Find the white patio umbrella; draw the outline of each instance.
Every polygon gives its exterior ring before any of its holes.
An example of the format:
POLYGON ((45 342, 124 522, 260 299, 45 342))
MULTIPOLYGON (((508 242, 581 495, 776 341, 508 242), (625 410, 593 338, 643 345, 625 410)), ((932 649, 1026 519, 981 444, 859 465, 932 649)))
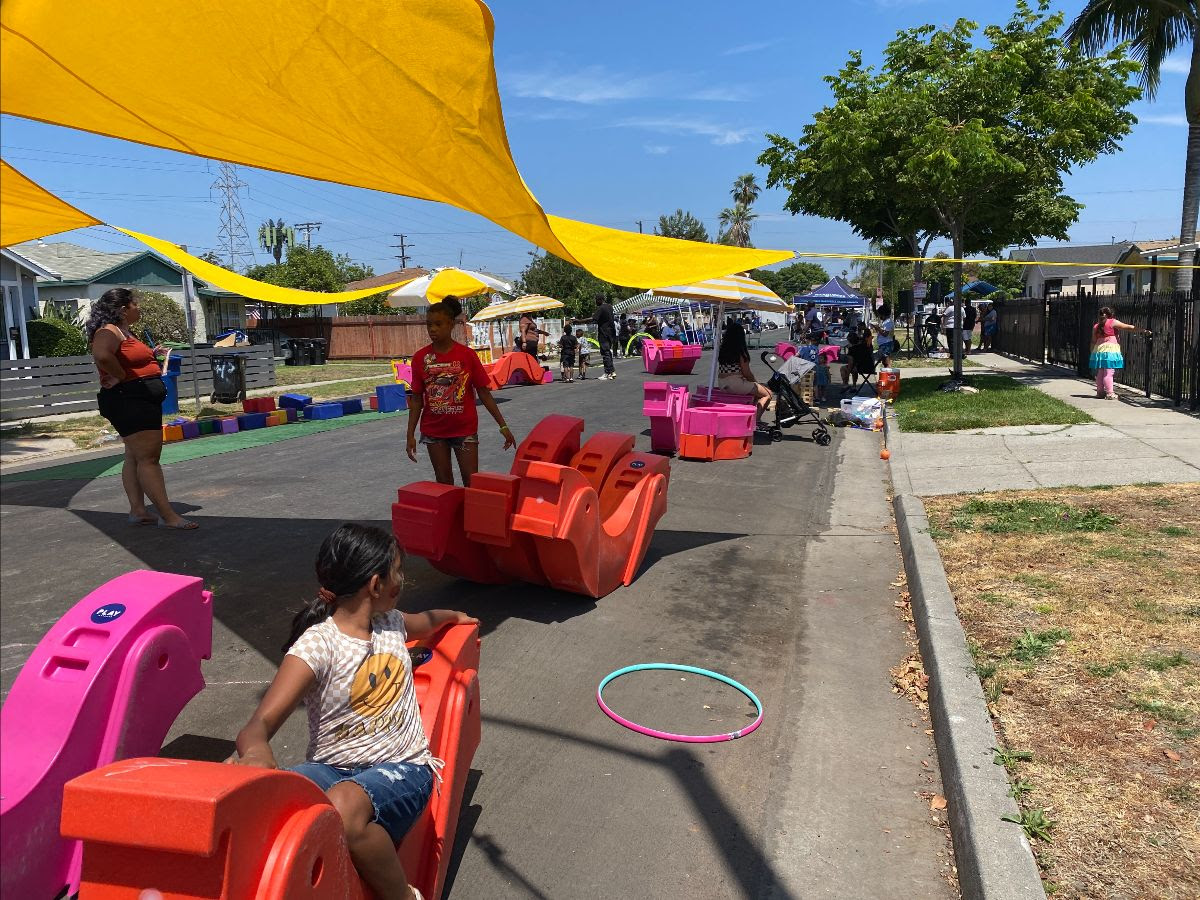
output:
POLYGON ((657 288, 650 292, 659 297, 671 297, 716 303, 718 310, 714 323, 714 345, 708 385, 709 397, 714 386, 722 331, 723 314, 727 306, 742 310, 786 313, 793 310, 793 305, 780 297, 763 284, 746 276, 732 275, 685 285, 657 288))
POLYGON ((388 304, 394 307, 422 306, 437 302, 448 296, 468 297, 495 291, 511 294, 515 291, 510 284, 485 273, 454 268, 441 268, 403 284, 388 296, 388 304))

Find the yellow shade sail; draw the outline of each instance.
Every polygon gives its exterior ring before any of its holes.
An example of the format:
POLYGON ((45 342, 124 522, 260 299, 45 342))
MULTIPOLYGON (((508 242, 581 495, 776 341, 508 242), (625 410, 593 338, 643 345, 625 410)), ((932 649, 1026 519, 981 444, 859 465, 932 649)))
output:
POLYGON ((563 309, 566 305, 559 300, 541 295, 526 295, 511 301, 491 304, 471 318, 471 323, 490 321, 499 319, 519 317, 523 314, 554 309, 563 309))
POLYGON ((0 161, 0 247, 7 246, 101 223, 95 218, 79 210, 42 188, 5 162, 0 161))
MULTIPOLYGON (((201 156, 450 204, 477 214, 610 282, 648 288, 700 280, 788 259, 791 252, 745 249, 630 233, 547 215, 522 180, 508 146, 492 55, 494 22, 488 8, 476 0, 424 0, 309 3, 281 0, 5 0, 0 8, 0 112, 201 156), (117 48, 169 48, 170 65, 153 52, 112 52, 117 48)), ((57 227, 49 215, 45 227, 57 227)))

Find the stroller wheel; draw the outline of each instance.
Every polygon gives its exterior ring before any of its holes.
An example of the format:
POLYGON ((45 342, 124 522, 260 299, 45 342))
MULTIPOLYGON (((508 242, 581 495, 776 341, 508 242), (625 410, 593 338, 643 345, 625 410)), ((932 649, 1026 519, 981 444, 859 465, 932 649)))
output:
POLYGON ((831 442, 831 436, 827 430, 821 429, 815 429, 812 434, 813 441, 820 446, 828 446, 831 442))
POLYGON ((770 437, 772 442, 781 442, 783 438, 782 430, 778 426, 770 427, 770 437))

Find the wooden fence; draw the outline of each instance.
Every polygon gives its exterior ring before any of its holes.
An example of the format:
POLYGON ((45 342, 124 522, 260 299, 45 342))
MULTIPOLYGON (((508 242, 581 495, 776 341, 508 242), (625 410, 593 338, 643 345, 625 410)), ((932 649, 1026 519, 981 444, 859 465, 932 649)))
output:
MULTIPOLYGON (((366 359, 387 359, 410 356, 429 341, 424 315, 391 315, 387 316, 359 316, 317 317, 273 319, 246 329, 253 343, 273 346, 276 355, 284 355, 284 342, 290 338, 322 338, 328 341, 327 358, 331 360, 366 359)), ((455 328, 454 337, 459 342, 470 343, 471 328, 461 321, 455 328)))
MULTIPOLYGON (((7 421, 68 413, 97 410, 96 395, 100 387, 94 359, 88 355, 0 361, 0 420, 7 421)), ((182 359, 182 372, 177 386, 180 397, 184 402, 193 395, 193 372, 202 401, 212 392, 211 364, 208 359, 215 355, 238 355, 246 357, 246 385, 248 390, 272 386, 276 383, 274 358, 268 346, 232 349, 196 349, 194 357, 191 350, 171 351, 182 359)))

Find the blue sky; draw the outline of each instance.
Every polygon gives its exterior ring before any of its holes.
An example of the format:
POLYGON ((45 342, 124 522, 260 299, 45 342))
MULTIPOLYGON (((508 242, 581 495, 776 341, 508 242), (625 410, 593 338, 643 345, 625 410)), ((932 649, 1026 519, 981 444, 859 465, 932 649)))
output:
MULTIPOLYGON (((494 0, 497 69, 512 151, 527 182, 549 212, 617 228, 652 231, 659 215, 684 207, 703 220, 712 234, 734 178, 744 172, 766 173, 755 164, 767 131, 797 137, 803 126, 830 98, 822 77, 837 70, 853 48, 874 64, 895 31, 925 23, 947 24, 960 15, 984 22, 1007 18, 1008 4, 970 0, 849 0, 827 5, 761 0, 743 9, 707 0, 682 4, 649 0, 570 4, 540 0, 494 0)), ((102 219, 204 250, 216 246, 220 210, 210 190, 217 167, 197 158, 6 117, 0 135, 4 156, 26 174, 102 219)), ((461 265, 515 277, 527 261, 531 245, 481 218, 436 204, 243 168, 242 206, 251 238, 266 217, 323 222, 313 240, 385 272, 396 267, 393 233, 405 233, 412 247, 410 265, 461 265)), ((1140 121, 1119 152, 1068 176, 1067 189, 1086 206, 1071 236, 1078 244, 1178 235, 1186 125, 1183 114, 1184 57, 1169 60, 1156 102, 1135 105, 1140 121)), ((817 252, 861 252, 864 246, 844 224, 786 213, 782 191, 767 191, 756 201, 755 246, 817 252)), ((63 238, 101 249, 140 247, 111 229, 88 229, 63 238)), ((1073 0, 1060 6, 1070 18, 1083 3, 1073 0)), ((831 273, 844 266, 827 260, 831 273)))

